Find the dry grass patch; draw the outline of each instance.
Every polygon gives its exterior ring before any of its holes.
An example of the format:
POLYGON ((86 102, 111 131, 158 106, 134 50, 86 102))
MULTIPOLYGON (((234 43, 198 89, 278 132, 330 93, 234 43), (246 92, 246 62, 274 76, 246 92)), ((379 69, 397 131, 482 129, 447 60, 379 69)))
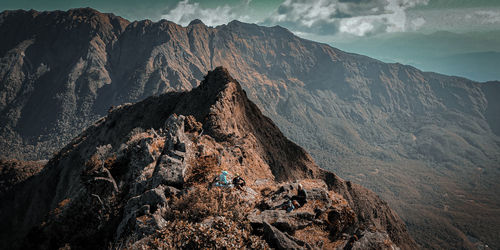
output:
POLYGON ((172 220, 181 219, 190 221, 199 222, 210 216, 216 217, 219 216, 225 217, 231 220, 245 222, 246 220, 246 215, 250 212, 251 207, 247 205, 246 201, 241 198, 238 191, 230 189, 220 188, 215 187, 210 189, 201 185, 193 186, 189 192, 179 198, 174 198, 164 217, 167 219, 172 220))

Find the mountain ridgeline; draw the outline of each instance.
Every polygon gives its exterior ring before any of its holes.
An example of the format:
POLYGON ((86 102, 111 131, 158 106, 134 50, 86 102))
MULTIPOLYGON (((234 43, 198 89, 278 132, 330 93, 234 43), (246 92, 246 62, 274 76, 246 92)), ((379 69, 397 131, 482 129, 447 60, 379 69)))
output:
MULTIPOLYGON (((148 20, 131 22, 111 14, 103 14, 91 9, 76 9, 65 12, 5 11, 0 14, 0 113, 0 153, 2 157, 33 160, 48 159, 87 127, 119 105, 141 101, 150 96, 169 92, 189 90, 197 86, 207 72, 220 65, 226 68, 241 84, 248 96, 287 136, 307 150, 321 167, 369 188, 382 196, 402 217, 417 242, 424 248, 474 248, 482 244, 499 248, 498 226, 500 222, 500 197, 498 179, 500 175, 500 102, 500 86, 499 82, 479 83, 465 79, 425 72, 400 64, 388 64, 363 56, 347 53, 323 44, 301 39, 282 27, 265 27, 233 21, 224 26, 208 27, 197 19, 185 27, 165 20, 154 22, 148 20)), ((267 158, 282 162, 282 155, 274 153, 267 158)))
POLYGON ((65 247, 86 249, 129 248, 172 248, 195 249, 207 247, 300 249, 337 248, 347 249, 390 248, 414 249, 416 245, 407 231, 403 221, 374 193, 358 185, 342 180, 333 173, 320 169, 305 150, 288 140, 272 122, 249 100, 239 84, 224 68, 219 67, 209 73, 200 85, 189 92, 173 92, 149 98, 136 104, 116 107, 106 116, 84 131, 49 161, 41 173, 14 187, 14 191, 2 196, 0 220, 3 224, 0 241, 3 247, 50 249, 65 247), (247 183, 241 190, 210 185, 210 180, 224 169, 232 173, 240 173, 247 183), (290 212, 280 208, 295 191, 299 182, 308 190, 307 203, 290 212))

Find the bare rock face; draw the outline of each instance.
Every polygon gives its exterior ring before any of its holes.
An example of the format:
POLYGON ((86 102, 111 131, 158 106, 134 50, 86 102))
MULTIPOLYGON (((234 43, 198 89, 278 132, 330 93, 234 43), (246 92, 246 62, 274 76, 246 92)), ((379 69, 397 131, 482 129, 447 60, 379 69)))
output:
POLYGON ((164 144, 163 154, 159 160, 153 174, 157 180, 155 180, 156 184, 165 184, 171 186, 182 186, 186 173, 187 167, 186 156, 189 152, 190 147, 188 139, 184 133, 184 121, 185 117, 183 116, 172 115, 167 120, 165 126, 167 133, 164 144))
POLYGON ((377 248, 381 246, 413 250, 416 246, 401 220, 378 196, 359 186, 351 185, 333 174, 320 169, 303 149, 284 137, 270 119, 262 115, 257 107, 249 100, 237 81, 232 78, 224 68, 217 68, 207 75, 201 85, 189 92, 171 93, 149 98, 136 104, 116 107, 109 114, 87 129, 50 160, 42 172, 19 184, 4 197, 0 206, 2 227, 0 231, 2 247, 54 249, 63 247, 78 248, 198 248, 202 247, 302 249, 331 248, 361 249, 367 247, 377 248), (220 174, 223 169, 233 174, 240 173, 247 183, 243 190, 211 186, 211 180, 220 174), (296 193, 298 183, 302 184, 309 194, 305 205, 290 212, 283 210, 283 205, 296 193))
MULTIPOLYGON (((343 52, 327 45, 301 39, 282 27, 265 27, 235 21, 213 28, 195 20, 186 27, 164 20, 153 22, 149 20, 130 22, 119 17, 89 9, 75 9, 64 12, 6 11, 0 13, 0 151, 1 157, 32 160, 49 159, 83 130, 118 106, 143 100, 151 96, 174 91, 186 91, 196 87, 206 72, 221 64, 238 79, 249 97, 267 116, 272 117, 283 133, 308 150, 321 167, 333 171, 344 178, 368 187, 379 194, 395 208, 408 224, 411 232, 425 248, 475 248, 473 240, 500 249, 497 226, 500 222, 500 196, 498 192, 500 173, 500 128, 498 95, 500 88, 499 82, 482 83, 426 72, 400 64, 388 64, 362 56, 343 52)), ((221 114, 204 122, 193 112, 197 122, 213 124, 212 136, 217 141, 236 138, 251 128, 238 128, 233 118, 221 114), (220 128, 232 133, 217 133, 220 128)), ((276 145, 265 145, 258 149, 273 154, 263 157, 272 165, 275 176, 293 175, 288 165, 279 166, 282 162, 294 163, 281 158, 285 155, 302 155, 301 151, 282 153, 272 151, 283 143, 278 140, 276 145)), ((214 113, 234 107, 221 102, 213 108, 214 113)), ((274 136, 263 131, 253 140, 262 141, 274 136)), ((175 157, 170 157, 163 164, 174 164, 175 157)))
POLYGON ((311 249, 311 247, 303 243, 305 242, 301 242, 286 233, 282 232, 273 226, 269 224, 266 222, 264 222, 264 233, 267 238, 267 240, 270 244, 270 246, 280 250, 289 249, 311 249), (302 243, 302 246, 298 244, 302 243))

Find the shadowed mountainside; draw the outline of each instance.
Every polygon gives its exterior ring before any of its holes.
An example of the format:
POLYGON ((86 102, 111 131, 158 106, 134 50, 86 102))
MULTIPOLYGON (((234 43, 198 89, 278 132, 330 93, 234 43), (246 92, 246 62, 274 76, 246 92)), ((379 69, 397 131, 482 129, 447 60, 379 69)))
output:
POLYGON ((327 45, 301 39, 282 27, 264 27, 235 21, 213 28, 195 20, 185 28, 165 20, 157 22, 146 21, 130 22, 110 14, 103 14, 91 9, 78 9, 65 12, 7 11, 0 13, 0 33, 5 35, 0 44, 0 154, 7 158, 45 159, 58 150, 84 128, 103 116, 113 106, 142 100, 149 96, 170 91, 188 90, 196 86, 206 72, 218 65, 224 66, 242 85, 251 100, 276 122, 285 135, 306 148, 322 167, 372 189, 389 202, 408 224, 410 231, 423 247, 470 248, 482 242, 494 247, 500 246, 497 226, 500 222, 500 197, 498 184, 500 151, 498 103, 499 82, 477 83, 461 78, 422 72, 412 67, 396 64, 388 64, 362 56, 343 52, 327 45))
POLYGON ((198 248, 203 247, 305 249, 338 247, 344 249, 389 248, 414 249, 416 245, 409 235, 402 220, 374 193, 358 185, 347 182, 317 166, 307 152, 285 137, 268 117, 263 116, 257 106, 248 100, 240 85, 221 66, 209 73, 200 86, 189 92, 169 93, 149 98, 136 104, 119 106, 83 132, 51 159, 40 174, 16 185, 11 191, 0 197, 1 243, 3 247, 50 249, 63 247, 92 249, 125 248, 198 248), (240 172, 248 184, 241 190, 226 188, 208 187, 209 181, 224 169, 234 173, 240 172), (302 183, 308 191, 307 204, 288 213, 279 206, 296 192, 298 182, 302 183))

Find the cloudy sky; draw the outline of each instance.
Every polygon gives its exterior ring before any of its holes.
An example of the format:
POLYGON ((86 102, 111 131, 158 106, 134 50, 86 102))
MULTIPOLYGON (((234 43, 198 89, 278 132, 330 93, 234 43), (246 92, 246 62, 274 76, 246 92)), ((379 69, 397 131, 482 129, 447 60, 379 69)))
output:
MULTIPOLYGON (((162 19, 170 20, 185 26, 193 19, 200 19, 209 26, 216 26, 236 19, 241 21, 268 26, 280 25, 304 38, 327 43, 345 50, 364 54, 388 61, 398 61, 411 64, 412 62, 405 53, 399 55, 379 56, 377 52, 390 50, 403 38, 412 37, 416 34, 425 35, 428 43, 438 42, 432 34, 445 31, 461 34, 468 34, 468 43, 460 43, 457 50, 465 53, 488 52, 500 52, 500 39, 494 31, 500 30, 500 0, 106 0, 0 0, 0 11, 8 9, 64 10, 80 7, 91 7, 103 12, 111 12, 130 20, 149 19, 155 21, 162 19), (379 47, 365 48, 373 41, 378 41, 379 47)), ((420 45, 408 43, 410 54, 421 53, 434 54, 435 50, 416 50, 412 47, 420 45)), ((447 38, 446 43, 459 43, 453 38, 447 38)), ((450 50, 448 56, 453 55, 450 50)), ((428 60, 435 60, 429 56, 428 60)), ((444 46, 445 52, 448 46, 444 46)))
POLYGON ((89 6, 105 12, 112 12, 132 20, 149 19, 153 20, 166 19, 185 25, 195 18, 201 19, 206 24, 212 26, 223 24, 235 19, 265 25, 281 25, 303 36, 327 36, 346 37, 353 36, 358 37, 397 32, 430 32, 440 30, 459 32, 493 29, 500 27, 500 0, 494 0, 211 0, 104 0, 1 0, 0 9, 34 9, 41 10, 64 9, 89 6))

